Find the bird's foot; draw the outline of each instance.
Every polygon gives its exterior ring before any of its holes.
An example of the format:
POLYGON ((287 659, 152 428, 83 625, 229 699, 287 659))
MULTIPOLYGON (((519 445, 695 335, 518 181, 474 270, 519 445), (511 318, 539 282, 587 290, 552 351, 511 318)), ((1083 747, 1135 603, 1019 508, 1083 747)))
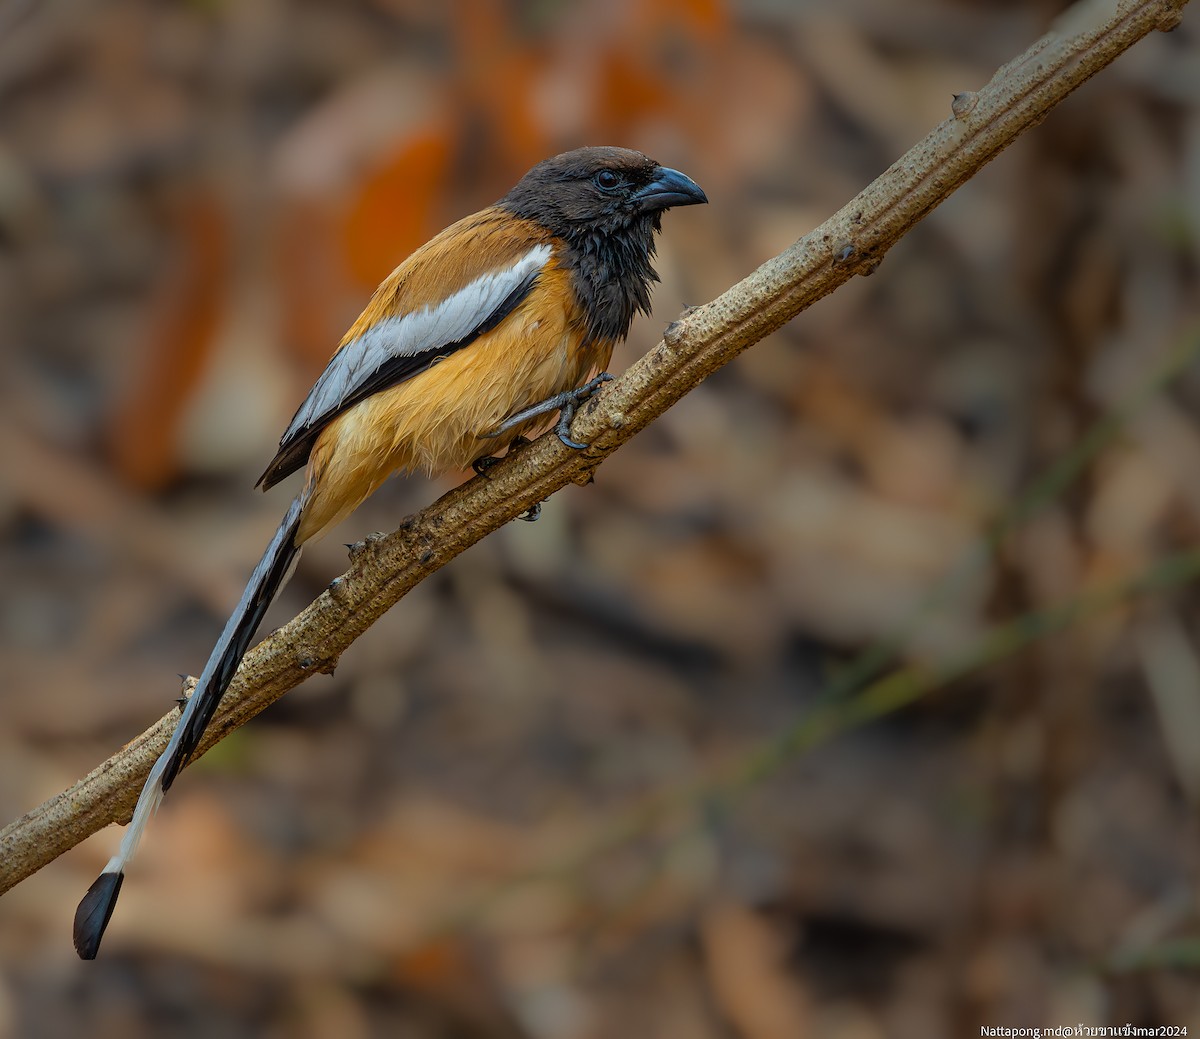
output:
MULTIPOLYGON (((513 440, 504 456, 498 456, 486 455, 476 459, 471 464, 471 469, 478 475, 486 477, 488 471, 496 465, 505 457, 515 449, 526 445, 531 442, 524 436, 517 436, 513 440)), ((497 434, 486 434, 491 437, 497 434)), ((497 429, 497 433, 502 431, 497 429)))
POLYGON ((581 451, 591 445, 572 440, 569 434, 570 426, 580 404, 588 399, 602 385, 614 378, 610 373, 603 372, 579 387, 552 396, 509 417, 494 430, 480 435, 486 438, 492 438, 532 418, 556 411, 560 413, 554 428, 556 433, 563 445, 581 451))

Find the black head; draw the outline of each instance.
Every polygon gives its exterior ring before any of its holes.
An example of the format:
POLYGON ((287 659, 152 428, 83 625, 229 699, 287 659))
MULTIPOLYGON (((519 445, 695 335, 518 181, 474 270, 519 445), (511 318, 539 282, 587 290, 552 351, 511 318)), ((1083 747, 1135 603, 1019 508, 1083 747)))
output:
POLYGON ((657 229, 659 213, 672 206, 708 202, 704 192, 685 175, 660 165, 640 152, 614 147, 585 147, 552 157, 533 167, 500 203, 519 215, 536 220, 558 235, 568 239, 579 233, 618 233, 636 224, 650 221, 657 229))
POLYGON ((625 337, 635 311, 649 312, 649 285, 658 278, 650 262, 654 252, 654 234, 660 229, 662 213, 670 207, 708 202, 702 189, 680 172, 660 165, 640 152, 614 147, 586 147, 552 157, 533 167, 499 204, 516 215, 535 221, 564 241, 576 281, 576 288, 588 314, 589 331, 595 336, 612 339, 625 337))

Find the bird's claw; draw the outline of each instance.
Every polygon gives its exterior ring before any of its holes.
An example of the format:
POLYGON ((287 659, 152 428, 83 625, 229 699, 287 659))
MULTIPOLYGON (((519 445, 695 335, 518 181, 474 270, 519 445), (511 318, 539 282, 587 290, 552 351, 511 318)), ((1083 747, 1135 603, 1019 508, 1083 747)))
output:
MULTIPOLYGON (((485 455, 474 460, 469 467, 478 475, 487 478, 487 473, 505 457, 514 450, 531 443, 526 437, 518 435, 511 442, 505 455, 501 456, 485 455)), ((485 434, 490 437, 496 434, 485 434)))
POLYGON ((507 418, 495 430, 479 435, 484 438, 493 438, 534 417, 556 411, 560 413, 554 428, 557 436, 564 445, 576 450, 586 449, 590 445, 573 440, 569 435, 569 428, 580 404, 591 396, 600 386, 614 378, 610 373, 602 372, 582 386, 556 394, 507 418))

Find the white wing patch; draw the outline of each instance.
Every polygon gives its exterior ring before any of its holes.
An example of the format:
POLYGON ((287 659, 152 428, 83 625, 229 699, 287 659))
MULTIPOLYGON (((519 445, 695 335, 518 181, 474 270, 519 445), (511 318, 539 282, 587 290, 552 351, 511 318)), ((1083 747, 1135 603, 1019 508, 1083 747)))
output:
POLYGON ((481 276, 437 305, 384 319, 344 346, 336 353, 293 418, 281 441, 285 443, 338 408, 384 364, 391 359, 425 353, 460 341, 484 324, 511 293, 527 278, 542 268, 550 258, 552 250, 549 244, 538 244, 507 269, 481 276))

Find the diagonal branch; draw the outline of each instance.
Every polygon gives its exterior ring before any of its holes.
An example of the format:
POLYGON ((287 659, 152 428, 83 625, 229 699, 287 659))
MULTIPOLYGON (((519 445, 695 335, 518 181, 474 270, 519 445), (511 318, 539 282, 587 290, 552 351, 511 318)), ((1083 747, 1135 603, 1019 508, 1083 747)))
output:
MULTIPOLYGON (((687 312, 667 328, 663 340, 582 408, 571 435, 592 445, 585 451, 571 451, 549 434, 408 519, 393 534, 367 543, 348 570, 297 617, 248 653, 201 745, 200 754, 315 672, 331 672, 347 647, 414 586, 477 541, 570 482, 585 483, 603 460, 713 372, 856 274, 870 274, 901 236, 1067 95, 1149 32, 1177 26, 1186 0, 1080 0, 1049 35, 1000 70, 979 93, 958 95, 949 117, 836 214, 712 302, 687 312)), ((146 774, 168 739, 178 717, 174 709, 80 781, 0 830, 0 893, 7 890, 110 822, 127 822, 146 774)))

